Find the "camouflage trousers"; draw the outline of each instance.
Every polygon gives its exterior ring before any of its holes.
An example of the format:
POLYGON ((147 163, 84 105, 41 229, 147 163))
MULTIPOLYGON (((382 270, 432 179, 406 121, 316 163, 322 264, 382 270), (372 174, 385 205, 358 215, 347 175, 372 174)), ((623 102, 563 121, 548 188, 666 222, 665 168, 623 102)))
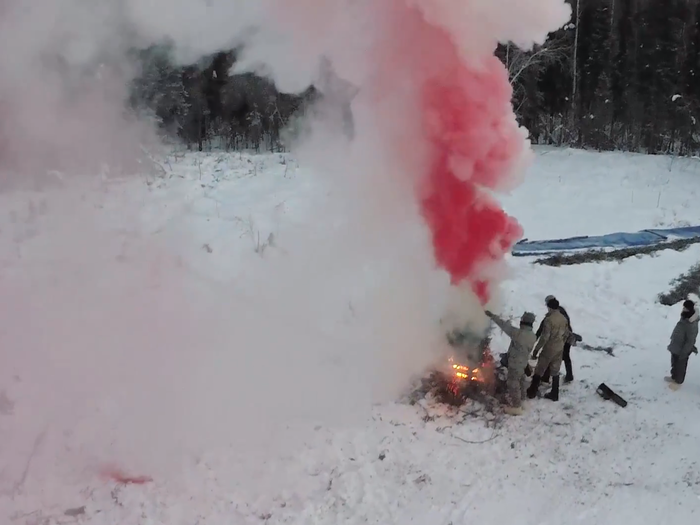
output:
POLYGON ((526 364, 521 367, 508 369, 507 378, 507 401, 510 406, 515 407, 520 407, 523 400, 526 394, 526 384, 527 378, 525 372, 526 364))

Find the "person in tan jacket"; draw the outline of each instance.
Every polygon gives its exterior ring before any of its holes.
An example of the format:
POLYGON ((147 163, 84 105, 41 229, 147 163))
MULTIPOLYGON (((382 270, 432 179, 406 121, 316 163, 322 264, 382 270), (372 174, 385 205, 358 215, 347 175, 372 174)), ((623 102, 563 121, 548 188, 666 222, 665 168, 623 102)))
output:
POLYGON ((562 363, 564 347, 569 335, 569 324, 566 318, 559 310, 559 303, 555 298, 551 298, 547 303, 548 312, 543 321, 543 330, 534 350, 534 355, 539 354, 537 363, 531 384, 527 391, 527 396, 531 399, 535 399, 543 375, 549 367, 552 377, 552 390, 544 396, 553 401, 558 401, 559 393, 559 373, 562 363))

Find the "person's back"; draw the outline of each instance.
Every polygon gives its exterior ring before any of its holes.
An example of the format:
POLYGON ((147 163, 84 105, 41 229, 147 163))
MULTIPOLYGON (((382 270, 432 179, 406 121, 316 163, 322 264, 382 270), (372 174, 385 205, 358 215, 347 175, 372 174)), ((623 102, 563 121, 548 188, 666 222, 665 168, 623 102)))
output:
MULTIPOLYGON (((545 319, 544 323, 549 324, 549 336, 544 346, 552 350, 556 348, 562 351, 569 334, 569 322, 565 316, 559 310, 555 310, 545 319)), ((547 334, 547 329, 545 328, 543 335, 547 334)))
MULTIPOLYGON (((573 371, 573 367, 571 359, 571 348, 575 343, 576 340, 573 333, 570 316, 563 306, 559 305, 558 310, 566 319, 568 324, 568 329, 570 333, 569 338, 565 341, 563 353, 563 360, 566 370, 565 383, 568 383, 574 380, 573 371)), ((551 378, 550 369, 548 368, 542 377, 542 383, 549 383, 551 378)), ((544 321, 540 325, 536 334, 538 338, 541 336, 544 328, 544 321)), ((545 305, 552 299, 557 299, 552 295, 548 295, 545 299, 545 305)), ((550 315, 549 312, 546 317, 550 315)))
POLYGON ((569 335, 569 322, 559 309, 559 302, 553 297, 547 301, 548 313, 543 322, 543 328, 541 336, 535 347, 534 354, 541 350, 530 387, 527 392, 529 398, 535 398, 543 376, 549 369, 552 376, 552 390, 545 397, 554 401, 558 401, 559 381, 559 372, 563 358, 564 347, 569 335))
MULTIPOLYGON (((559 305, 558 310, 565 318, 567 322, 569 331, 572 331, 570 318, 568 314, 564 307, 560 306, 559 305)), ((544 327, 544 318, 535 334, 539 338, 542 334, 544 327)), ((545 319, 551 315, 549 312, 545 317, 545 319)), ((553 297, 552 295, 547 297, 553 297)))
POLYGON ((509 347, 508 354, 509 364, 512 358, 513 359, 523 363, 523 368, 526 366, 530 355, 537 341, 537 337, 532 328, 527 326, 522 326, 514 333, 509 347))
POLYGON ((519 328, 515 328, 509 323, 487 310, 485 314, 495 322, 511 340, 508 350, 508 373, 507 377, 508 405, 503 410, 510 415, 520 415, 523 411, 521 404, 522 400, 526 393, 526 369, 530 353, 536 342, 537 337, 533 331, 533 326, 535 319, 534 313, 526 312, 522 315, 519 328))

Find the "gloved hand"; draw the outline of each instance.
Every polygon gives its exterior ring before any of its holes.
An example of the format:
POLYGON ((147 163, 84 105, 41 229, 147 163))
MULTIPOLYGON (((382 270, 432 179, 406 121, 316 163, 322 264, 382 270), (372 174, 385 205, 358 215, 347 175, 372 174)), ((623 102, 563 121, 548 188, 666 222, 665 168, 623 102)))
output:
POLYGON ((698 354, 698 350, 697 347, 694 346, 692 351, 693 352, 691 353, 698 354))

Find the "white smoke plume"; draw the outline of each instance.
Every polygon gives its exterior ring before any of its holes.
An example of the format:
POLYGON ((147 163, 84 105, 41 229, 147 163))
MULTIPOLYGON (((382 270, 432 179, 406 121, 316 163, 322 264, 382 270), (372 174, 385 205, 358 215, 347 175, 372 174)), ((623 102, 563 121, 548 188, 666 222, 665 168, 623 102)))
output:
MULTIPOLYGON (((45 0, 0 0, 0 167, 7 181, 55 170, 80 175, 105 162, 138 172, 139 151, 153 139, 148 127, 128 116, 124 104, 133 70, 125 51, 171 38, 183 63, 243 43, 245 47, 236 69, 267 73, 282 91, 300 91, 314 81, 321 56, 329 57, 339 75, 361 88, 353 106, 358 134, 352 144, 319 123, 296 151, 305 171, 330 189, 329 201, 312 203, 308 229, 285 232, 281 239, 290 256, 261 262, 247 273, 245 282, 213 283, 194 278, 178 266, 168 243, 143 236, 134 240, 138 250, 125 262, 116 259, 122 241, 105 235, 99 214, 80 198, 86 186, 45 195, 48 210, 38 239, 25 248, 22 266, 7 271, 0 284, 5 305, 0 325, 1 386, 17 399, 14 416, 0 418, 1 439, 10 446, 0 459, 6 464, 2 482, 6 487, 20 476, 35 436, 46 430, 44 462, 33 466, 37 479, 55 469, 81 477, 105 460, 156 475, 178 466, 180 455, 232 444, 253 451, 288 439, 290 428, 345 421, 365 414, 371 403, 394 398, 409 378, 438 355, 445 331, 436 323, 449 299, 447 276, 435 270, 428 233, 419 213, 412 185, 421 178, 421 151, 407 151, 400 159, 383 137, 388 129, 415 136, 413 108, 402 106, 403 94, 378 103, 368 86, 380 72, 370 50, 392 36, 382 32, 383 19, 405 4, 419 6, 426 19, 449 32, 468 61, 492 52, 498 40, 531 46, 567 20, 568 9, 562 0, 440 0, 392 0, 382 7, 369 0, 45 0), (331 323, 352 302, 357 319, 344 327, 331 323)), ((126 199, 118 212, 133 229, 139 203, 126 199)), ((459 319, 480 315, 471 295, 459 319)), ((175 236, 175 242, 191 243, 192 239, 175 236)))

